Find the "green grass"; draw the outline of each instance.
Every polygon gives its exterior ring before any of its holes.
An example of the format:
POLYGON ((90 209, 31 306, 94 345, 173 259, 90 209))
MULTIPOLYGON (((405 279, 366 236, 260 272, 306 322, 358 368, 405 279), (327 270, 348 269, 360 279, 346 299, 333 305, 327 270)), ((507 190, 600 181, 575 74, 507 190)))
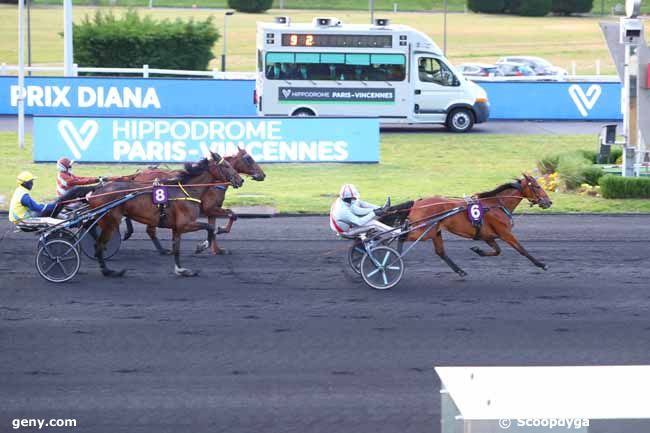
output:
MULTIPOLYGON (((615 74, 615 70, 598 25, 599 17, 557 17, 535 18, 471 14, 449 14, 447 52, 453 64, 465 62, 494 62, 500 57, 508 55, 538 55, 570 70, 572 61, 576 61, 578 74, 594 74, 596 60, 600 60, 602 74, 615 74)), ((369 13, 350 11, 282 10, 274 9, 265 14, 236 14, 228 19, 228 59, 229 71, 253 71, 255 67, 255 21, 271 21, 273 16, 283 14, 290 15, 294 22, 306 22, 318 15, 337 16, 347 23, 367 23, 369 13)), ((62 65, 63 43, 59 34, 62 30, 62 11, 59 7, 51 8, 37 7, 32 10, 32 60, 34 64, 49 65, 62 65)), ((17 64, 17 14, 15 6, 0 5, 0 62, 17 64)), ((442 46, 443 14, 381 12, 378 16, 389 18, 395 23, 407 24, 427 34, 442 46)), ((221 33, 222 11, 205 9, 144 9, 140 12, 159 18, 203 18, 213 15, 221 33)), ((80 21, 85 15, 94 13, 95 8, 85 7, 74 7, 74 21, 80 21)), ((218 59, 221 54, 222 46, 219 41, 213 48, 214 58, 209 67, 219 67, 218 59)), ((124 12, 124 8, 116 8, 116 13, 124 12)))
MULTIPOLYGON (((264 182, 247 181, 242 189, 229 191, 226 206, 260 204, 275 206, 280 212, 326 213, 342 183, 354 183, 359 187, 364 199, 381 204, 389 194, 396 201, 435 195, 461 196, 492 188, 519 175, 523 171, 533 171, 536 159, 544 155, 574 149, 592 149, 594 145, 593 136, 559 136, 541 135, 525 136, 473 134, 469 135, 418 133, 391 133, 382 135, 381 164, 268 164, 263 166, 268 176, 264 182)), ((2 132, 0 137, 0 192, 5 198, 2 208, 7 209, 9 198, 15 186, 15 175, 22 170, 29 170, 39 177, 33 195, 41 200, 55 197, 55 164, 32 164, 31 159, 31 135, 27 137, 26 150, 18 150, 16 133, 2 132)), ((650 212, 650 200, 607 200, 570 194, 551 193, 554 212, 650 212)), ((82 175, 114 175, 134 172, 139 167, 132 165, 77 165, 75 173, 82 175)), ((540 211, 523 205, 519 211, 540 211)))

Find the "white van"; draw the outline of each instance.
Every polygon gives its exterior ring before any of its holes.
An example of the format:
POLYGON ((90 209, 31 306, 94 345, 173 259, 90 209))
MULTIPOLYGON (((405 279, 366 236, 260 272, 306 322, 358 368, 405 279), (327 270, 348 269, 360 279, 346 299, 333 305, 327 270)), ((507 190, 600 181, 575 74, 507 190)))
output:
POLYGON ((453 132, 467 132, 477 123, 485 122, 489 116, 489 105, 486 92, 475 83, 467 79, 450 64, 436 44, 424 34, 408 26, 391 24, 386 20, 377 19, 374 25, 345 25, 337 18, 315 18, 311 24, 291 24, 289 17, 277 17, 275 23, 257 23, 257 78, 254 99, 260 116, 378 116, 382 124, 412 124, 429 123, 444 124, 453 132))

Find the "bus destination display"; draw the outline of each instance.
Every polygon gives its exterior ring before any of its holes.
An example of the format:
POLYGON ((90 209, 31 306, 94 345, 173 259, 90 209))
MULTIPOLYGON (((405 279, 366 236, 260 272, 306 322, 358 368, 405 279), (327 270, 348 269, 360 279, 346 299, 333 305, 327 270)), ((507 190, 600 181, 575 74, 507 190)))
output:
POLYGON ((392 35, 352 35, 330 34, 282 34, 282 46, 309 47, 340 47, 383 48, 392 48, 392 35))

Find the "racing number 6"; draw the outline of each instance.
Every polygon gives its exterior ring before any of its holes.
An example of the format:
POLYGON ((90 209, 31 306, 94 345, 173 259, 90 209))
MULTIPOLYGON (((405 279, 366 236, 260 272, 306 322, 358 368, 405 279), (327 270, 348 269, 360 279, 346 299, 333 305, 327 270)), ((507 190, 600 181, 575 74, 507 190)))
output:
POLYGON ((480 205, 478 204, 472 204, 470 208, 470 214, 473 219, 477 221, 479 220, 481 216, 481 212, 480 205))

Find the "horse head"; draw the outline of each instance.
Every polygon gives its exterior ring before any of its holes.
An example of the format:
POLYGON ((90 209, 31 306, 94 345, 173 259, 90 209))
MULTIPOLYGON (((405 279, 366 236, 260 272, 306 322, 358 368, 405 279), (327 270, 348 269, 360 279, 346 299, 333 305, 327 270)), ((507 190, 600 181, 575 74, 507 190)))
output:
POLYGON ((238 188, 243 185, 244 181, 241 177, 228 161, 227 161, 216 152, 210 152, 210 156, 208 159, 208 170, 215 181, 226 181, 231 183, 234 188, 238 188))
POLYGON ((238 151, 237 154, 229 158, 231 164, 238 173, 247 175, 256 181, 263 181, 266 176, 264 171, 249 153, 243 148, 238 147, 238 151))
POLYGON ((539 205, 543 209, 551 208, 552 202, 544 189, 539 184, 535 178, 527 173, 522 173, 523 177, 519 182, 521 187, 521 194, 533 205, 539 205))

